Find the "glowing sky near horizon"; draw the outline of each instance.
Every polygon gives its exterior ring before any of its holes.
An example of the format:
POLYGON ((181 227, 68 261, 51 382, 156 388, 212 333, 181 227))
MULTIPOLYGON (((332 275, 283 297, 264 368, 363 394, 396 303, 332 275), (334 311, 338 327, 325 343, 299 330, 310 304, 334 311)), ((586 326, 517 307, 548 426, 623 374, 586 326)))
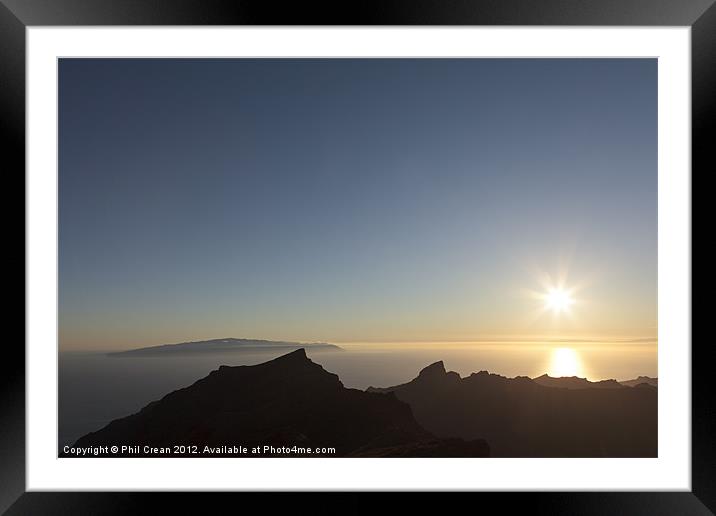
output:
POLYGON ((431 59, 391 60, 249 59, 245 60, 61 59, 59 66, 59 316, 61 349, 112 349, 231 336, 237 337, 330 342, 467 340, 484 336, 655 337, 657 320, 657 65, 656 59, 431 59), (562 285, 569 290, 569 299, 555 290, 550 311, 538 296, 562 285))

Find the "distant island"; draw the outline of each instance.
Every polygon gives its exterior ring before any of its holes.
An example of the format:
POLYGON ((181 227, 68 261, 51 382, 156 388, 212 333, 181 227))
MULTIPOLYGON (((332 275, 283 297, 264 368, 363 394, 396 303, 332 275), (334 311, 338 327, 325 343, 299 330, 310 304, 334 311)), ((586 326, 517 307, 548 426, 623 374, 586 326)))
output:
POLYGON ((106 354, 112 357, 140 357, 189 354, 211 354, 237 352, 292 351, 304 348, 313 351, 344 351, 339 346, 327 343, 305 343, 285 341, 275 341, 252 339, 230 338, 222 338, 210 340, 186 342, 139 348, 125 351, 113 352, 106 354))
POLYGON ((180 453, 167 456, 207 456, 199 451, 208 448, 213 456, 238 456, 227 447, 244 446, 248 449, 268 447, 269 451, 256 456, 419 457, 657 457, 657 389, 646 376, 620 383, 615 381, 593 382, 575 377, 553 378, 548 376, 508 378, 482 371, 463 377, 445 369, 443 362, 436 362, 421 370, 416 378, 407 383, 385 388, 352 389, 344 387, 339 378, 308 358, 303 347, 272 360, 253 366, 221 366, 190 386, 170 393, 133 414, 113 421, 101 429, 86 435, 59 455, 66 457, 82 456, 76 450, 92 450, 90 456, 163 456, 176 444, 182 445, 180 453), (116 443, 130 443, 136 447, 121 455, 107 451, 116 443), (304 452, 331 447, 331 452, 304 452), (295 452, 274 452, 285 447, 295 452))

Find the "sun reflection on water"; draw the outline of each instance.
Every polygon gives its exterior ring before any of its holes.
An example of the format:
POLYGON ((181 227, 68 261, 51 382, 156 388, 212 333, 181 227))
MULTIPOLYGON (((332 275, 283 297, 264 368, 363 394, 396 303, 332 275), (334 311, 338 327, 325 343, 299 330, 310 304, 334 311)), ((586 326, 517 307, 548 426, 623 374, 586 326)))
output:
POLYGON ((557 348, 552 351, 551 360, 548 374, 553 377, 568 377, 573 376, 582 377, 586 377, 582 361, 578 353, 572 348, 561 347, 557 348))

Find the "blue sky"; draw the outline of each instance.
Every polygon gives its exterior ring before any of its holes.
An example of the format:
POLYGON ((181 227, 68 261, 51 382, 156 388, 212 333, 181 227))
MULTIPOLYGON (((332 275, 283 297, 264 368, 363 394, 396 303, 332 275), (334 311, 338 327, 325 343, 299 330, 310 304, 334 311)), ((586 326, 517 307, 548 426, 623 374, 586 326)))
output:
POLYGON ((652 59, 175 59, 61 59, 59 71, 60 341, 63 349, 102 349, 227 336, 274 339, 342 341, 471 339, 486 335, 655 335, 657 242, 657 61, 652 59), (541 290, 537 270, 553 276, 568 270, 566 285, 583 285, 570 317, 533 316, 540 309, 524 290, 541 290))

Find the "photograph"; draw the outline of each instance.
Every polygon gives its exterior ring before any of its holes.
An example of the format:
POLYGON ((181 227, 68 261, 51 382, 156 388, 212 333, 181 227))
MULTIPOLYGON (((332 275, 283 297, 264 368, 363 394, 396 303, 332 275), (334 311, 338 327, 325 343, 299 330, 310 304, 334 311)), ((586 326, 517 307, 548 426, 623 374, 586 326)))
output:
POLYGON ((57 61, 57 350, 58 402, 57 458, 428 458, 659 458, 658 387, 658 58, 612 58, 283 57, 185 58, 60 57, 57 61))
POLYGON ((267 501, 273 512, 375 512, 390 493, 399 494, 404 511, 436 512, 455 497, 511 514, 697 516, 716 515, 716 407, 708 340, 694 333, 693 249, 694 197, 693 179, 714 171, 716 0, 622 0, 618 5, 602 0, 361 1, 354 4, 304 3, 281 6, 245 1, 0 0, 0 107, 5 179, 21 182, 5 189, 24 196, 24 248, 7 256, 24 262, 24 338, 7 340, 0 394, 0 515, 193 514, 267 501))

